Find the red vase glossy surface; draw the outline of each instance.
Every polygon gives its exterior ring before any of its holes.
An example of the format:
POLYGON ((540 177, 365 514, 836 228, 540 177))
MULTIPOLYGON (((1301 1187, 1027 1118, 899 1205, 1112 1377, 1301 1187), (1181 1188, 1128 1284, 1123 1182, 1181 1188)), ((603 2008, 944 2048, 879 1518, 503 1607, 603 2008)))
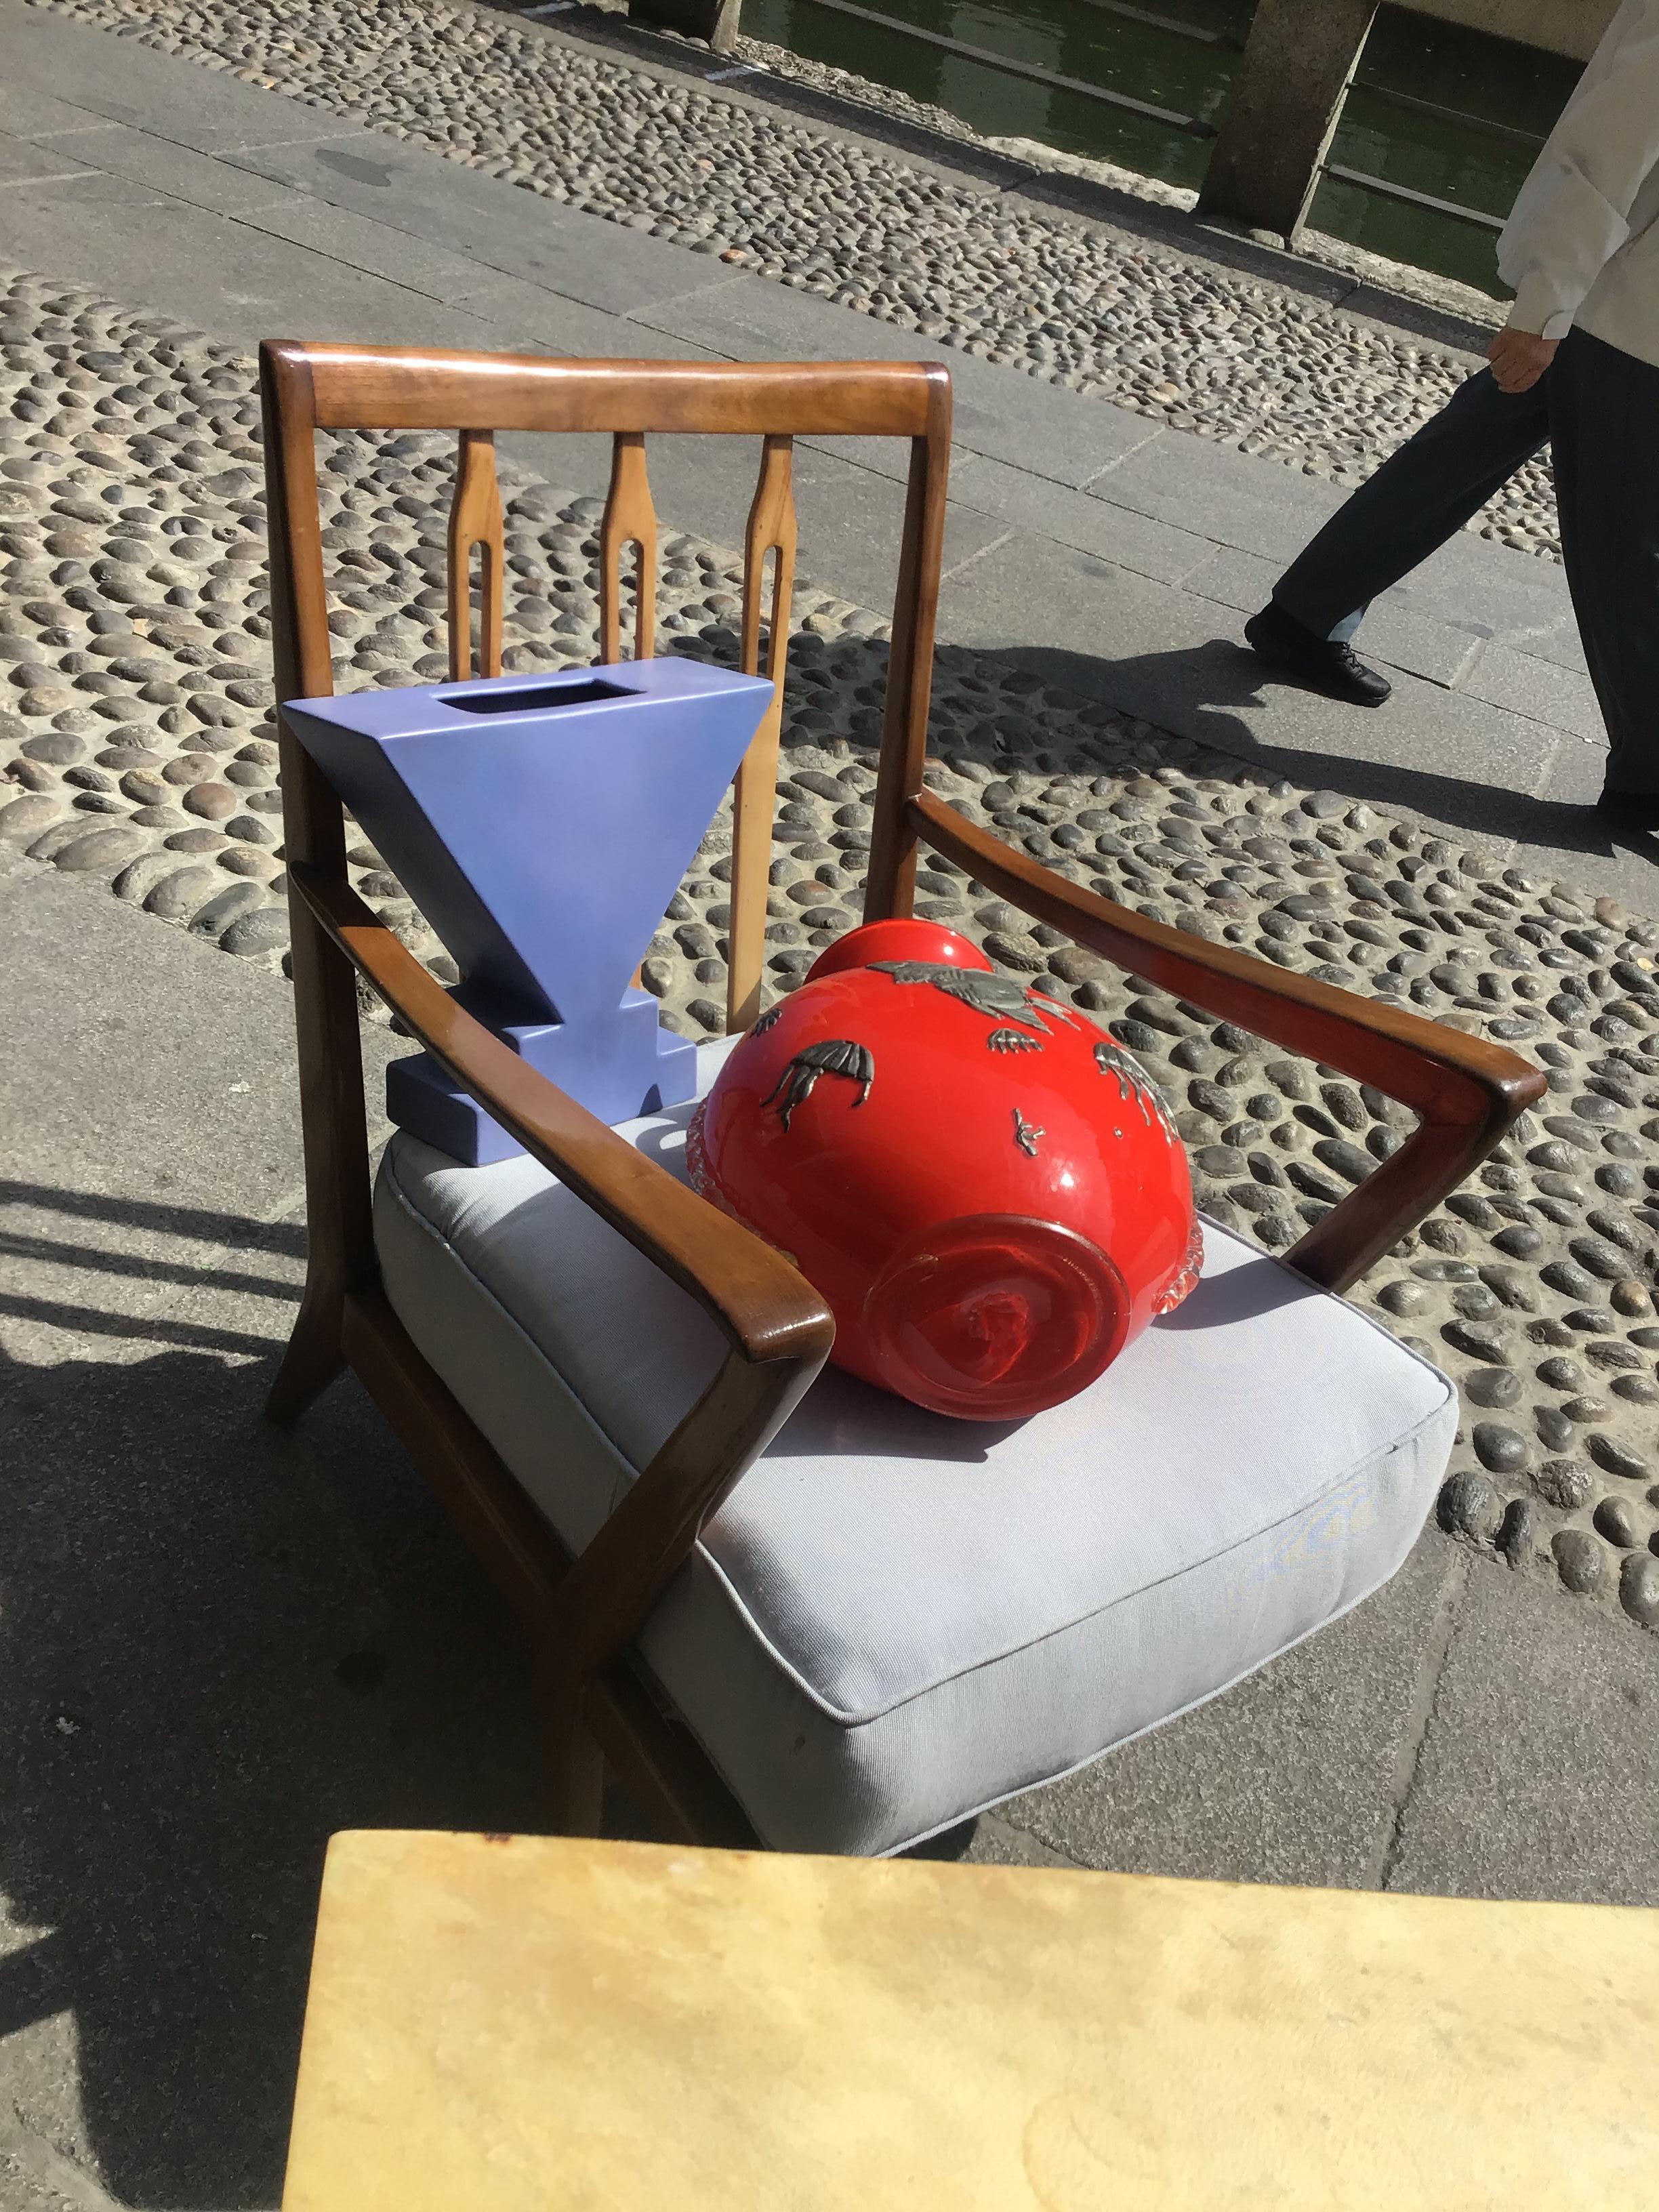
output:
POLYGON ((833 1359, 858 1376, 941 1413, 983 1420, 1020 1418, 1060 1402, 1090 1384, 1156 1315, 1170 1310, 1195 1283, 1202 1254, 1187 1160, 1164 1103, 1135 1060, 1085 1017, 998 969, 972 944, 933 924, 893 921, 859 928, 828 949, 805 981, 732 1050, 691 1126, 687 1146, 693 1186, 787 1253, 824 1297, 837 1322, 833 1359))

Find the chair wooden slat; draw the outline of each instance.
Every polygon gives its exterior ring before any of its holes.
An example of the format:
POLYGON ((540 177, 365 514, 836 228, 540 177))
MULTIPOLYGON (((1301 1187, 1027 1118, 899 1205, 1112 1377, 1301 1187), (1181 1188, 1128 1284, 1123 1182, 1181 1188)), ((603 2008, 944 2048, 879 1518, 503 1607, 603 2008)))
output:
POLYGON ((474 673, 471 609, 471 562, 475 547, 480 556, 479 622, 477 674, 490 678, 501 673, 503 521, 495 466, 493 432, 465 428, 460 434, 456 484, 448 526, 448 608, 450 680, 463 681, 474 673))
POLYGON ((775 434, 767 437, 746 532, 740 665, 746 674, 762 673, 761 638, 768 556, 774 563, 764 672, 774 681, 774 697, 737 773, 733 796, 733 866, 728 963, 727 1031, 749 1029, 761 1012, 760 996, 781 719, 798 534, 793 487, 793 438, 775 434))
POLYGON ((621 659, 622 553, 630 543, 637 549, 637 591, 635 630, 635 658, 652 658, 654 649, 657 552, 657 518, 649 488, 643 434, 619 433, 614 440, 612 471, 600 532, 600 662, 611 663, 621 659))

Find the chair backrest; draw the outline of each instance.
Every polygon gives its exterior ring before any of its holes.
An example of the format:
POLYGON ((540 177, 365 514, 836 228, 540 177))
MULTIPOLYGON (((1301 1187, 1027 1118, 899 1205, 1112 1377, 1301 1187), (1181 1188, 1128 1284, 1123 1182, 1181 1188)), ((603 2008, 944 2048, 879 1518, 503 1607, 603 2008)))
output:
MULTIPOLYGON (((331 645, 317 491, 314 432, 453 428, 460 441, 447 537, 449 653, 451 678, 500 673, 502 646, 503 519, 493 448, 495 430, 607 432, 612 438, 612 467, 599 534, 599 659, 623 657, 624 562, 630 547, 637 561, 630 647, 637 658, 654 652, 658 522, 648 480, 647 438, 655 432, 747 435, 761 441, 758 475, 745 535, 739 665, 774 680, 775 697, 734 782, 727 1027, 746 1028, 759 1013, 777 771, 798 532, 792 478, 794 436, 853 435, 908 439, 911 453, 884 717, 883 759, 921 763, 925 750, 950 441, 950 380, 942 366, 893 363, 721 364, 574 361, 269 342, 261 353, 267 446, 275 662, 278 699, 331 692, 331 645)), ((289 808, 289 859, 338 862, 335 828, 325 795, 313 788, 303 808, 289 808)))

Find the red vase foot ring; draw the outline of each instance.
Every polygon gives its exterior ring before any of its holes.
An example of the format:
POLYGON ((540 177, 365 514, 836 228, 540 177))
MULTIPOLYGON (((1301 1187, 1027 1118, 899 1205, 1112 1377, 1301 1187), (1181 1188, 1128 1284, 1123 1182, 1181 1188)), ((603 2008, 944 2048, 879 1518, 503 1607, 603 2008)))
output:
POLYGON ((869 1291, 862 1316, 865 1353, 888 1389, 938 1413, 976 1419, 1018 1419, 1044 1410, 1093 1382, 1120 1352, 1128 1330, 1131 1306, 1117 1269, 1092 1241, 1059 1224, 1012 1215, 979 1215, 935 1224, 908 1240, 893 1256, 869 1291))

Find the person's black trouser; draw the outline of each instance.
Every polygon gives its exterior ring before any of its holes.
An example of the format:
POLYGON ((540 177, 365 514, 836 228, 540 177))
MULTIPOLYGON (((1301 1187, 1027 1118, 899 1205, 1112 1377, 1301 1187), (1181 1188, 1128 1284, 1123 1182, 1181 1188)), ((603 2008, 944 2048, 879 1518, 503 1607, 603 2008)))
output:
POLYGON ((1322 636, 1351 637, 1369 603, 1449 539, 1528 459, 1551 442, 1565 566, 1589 667, 1610 738, 1607 788, 1659 797, 1659 368, 1578 331, 1564 339, 1547 373, 1528 393, 1504 395, 1487 368, 1466 381, 1445 407, 1357 490, 1284 574, 1272 596, 1285 611, 1322 636))

